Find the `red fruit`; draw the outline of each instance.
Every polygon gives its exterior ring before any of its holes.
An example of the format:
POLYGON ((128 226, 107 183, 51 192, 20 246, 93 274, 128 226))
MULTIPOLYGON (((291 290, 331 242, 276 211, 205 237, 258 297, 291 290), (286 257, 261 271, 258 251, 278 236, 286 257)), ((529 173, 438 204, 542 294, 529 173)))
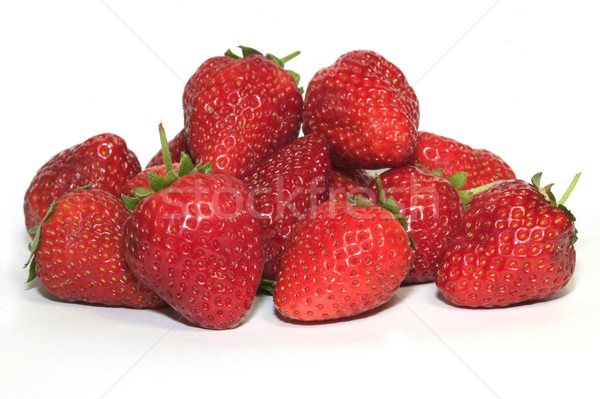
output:
MULTIPOLYGON (((164 164, 160 164, 147 168, 136 175, 127 180, 120 190, 120 195, 123 195, 127 197, 135 197, 134 189, 139 188, 143 188, 148 190, 152 190, 149 183, 149 173, 154 173, 163 176, 167 175, 167 168, 164 164)), ((180 166, 177 162, 171 166, 176 169, 180 166)))
POLYGON ((309 209, 327 200, 328 196, 329 176, 331 169, 327 144, 325 140, 319 136, 313 135, 300 137, 292 143, 280 148, 272 155, 264 160, 243 179, 253 193, 254 201, 253 208, 260 216, 264 237, 265 259, 265 266, 263 277, 269 279, 275 279, 284 245, 290 236, 298 221, 304 218, 309 209))
POLYGON ((365 170, 359 169, 353 170, 332 170, 330 176, 330 190, 329 201, 346 201, 349 196, 357 196, 364 195, 369 184, 372 178, 365 170))
MULTIPOLYGON (((399 208, 400 214, 405 217, 408 223, 407 230, 416 245, 414 252, 414 266, 404 281, 408 283, 420 283, 434 281, 436 272, 449 242, 459 228, 464 210, 464 206, 457 190, 447 179, 436 176, 412 165, 406 165, 396 169, 391 169, 381 174, 380 178, 385 196, 394 198, 399 208)), ((373 193, 377 192, 376 184, 374 180, 368 190, 373 193)))
POLYGON ((137 157, 127 146, 124 140, 119 136, 109 133, 94 136, 83 142, 58 153, 42 166, 37 172, 25 194, 24 203, 24 211, 27 230, 39 225, 54 200, 66 193, 75 189, 86 186, 102 189, 114 195, 118 194, 119 190, 126 180, 140 172, 141 168, 137 157))
POLYGON ((152 291, 138 280, 124 261, 122 232, 123 225, 129 212, 120 200, 108 192, 97 189, 71 191, 57 200, 51 214, 45 218, 41 226, 41 232, 33 244, 33 261, 30 272, 30 281, 37 276, 51 293, 64 300, 73 302, 78 301, 115 306, 125 306, 137 308, 152 308, 164 305, 163 301, 152 291))
POLYGON ((241 176, 256 165, 260 159, 274 152, 277 148, 294 140, 298 135, 301 123, 302 95, 293 76, 281 66, 283 62, 269 55, 264 56, 253 50, 243 47, 244 57, 240 58, 228 52, 228 56, 214 57, 204 62, 186 84, 183 99, 185 118, 185 128, 189 134, 188 143, 192 158, 196 162, 211 162, 214 172, 236 176, 241 176))
POLYGON ((283 315, 292 319, 309 321, 334 319, 357 315, 377 307, 389 301, 406 276, 411 263, 412 253, 408 236, 394 214, 378 206, 353 206, 347 202, 326 202, 316 207, 315 216, 301 221, 286 246, 281 261, 281 268, 276 281, 273 294, 276 309, 283 315))
POLYGON ((425 167, 430 170, 441 169, 442 176, 448 178, 457 172, 467 172, 467 179, 462 189, 470 189, 500 180, 515 179, 515 174, 508 164, 498 156, 485 149, 474 149, 467 145, 450 138, 427 132, 419 132, 417 143, 411 162, 425 167))
POLYGON ((360 168, 373 169, 389 167, 397 167, 408 162, 415 146, 419 119, 419 107, 417 98, 400 69, 380 55, 371 51, 353 51, 343 55, 332 65, 317 72, 307 87, 303 117, 303 129, 305 134, 320 134, 326 137, 331 147, 333 165, 339 168, 352 169, 360 168))
POLYGON ((249 190, 241 181, 230 176, 193 173, 181 177, 169 186, 141 200, 125 223, 124 232, 126 250, 125 259, 136 275, 187 320, 204 328, 217 329, 233 328, 239 324, 248 312, 258 287, 264 264, 263 240, 259 221, 246 210, 249 199, 249 190))
MULTIPOLYGON (((172 162, 179 162, 181 158, 182 153, 190 154, 188 146, 188 141, 185 129, 182 129, 175 137, 168 142, 168 147, 172 162)), ((162 150, 159 150, 148 163, 146 169, 150 168, 154 166, 164 164, 164 160, 162 150)))
MULTIPOLYGON (((449 246, 436 277, 436 284, 447 300, 456 305, 471 307, 487 307, 504 306, 548 297, 556 293, 567 284, 573 274, 576 260, 574 245, 576 234, 572 215, 564 207, 565 195, 558 204, 552 195, 547 197, 539 191, 539 178, 535 185, 514 179, 502 182, 473 198, 464 216, 460 229, 449 246)), ((540 189, 548 194, 549 186, 540 189)), ((567 192, 572 191, 576 178, 567 192)))

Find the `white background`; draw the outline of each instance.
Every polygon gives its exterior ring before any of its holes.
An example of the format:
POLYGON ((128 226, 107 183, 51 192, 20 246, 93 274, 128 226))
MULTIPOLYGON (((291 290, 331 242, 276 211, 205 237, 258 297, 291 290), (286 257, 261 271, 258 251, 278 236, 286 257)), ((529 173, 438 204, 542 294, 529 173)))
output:
POLYGON ((598 228, 599 219, 596 178, 599 101, 598 14, 594 2, 444 1, 397 2, 357 1, 136 2, 111 0, 58 2, 3 2, 0 8, 0 84, 3 186, 0 211, 0 398, 109 398, 220 394, 230 397, 377 397, 384 394, 394 397, 463 398, 589 397, 599 390, 600 350, 598 228), (391 304, 362 318, 308 326, 286 322, 277 317, 269 297, 258 297, 245 323, 232 331, 208 331, 182 323, 171 310, 147 311, 63 303, 51 297, 38 283, 24 285, 28 273, 21 267, 28 255, 21 198, 36 170, 56 152, 104 131, 122 135, 144 165, 158 149, 157 123, 162 120, 171 138, 183 125, 181 98, 185 81, 203 61, 241 43, 282 56, 299 49, 303 53, 287 66, 301 74, 304 87, 317 70, 331 63, 344 52, 355 49, 374 49, 399 66, 415 89, 421 104, 421 129, 449 136, 476 147, 485 147, 501 155, 524 180, 543 169, 546 182, 555 182, 560 195, 574 174, 583 169, 582 179, 568 203, 578 219, 577 267, 571 283, 552 300, 504 309, 476 310, 455 308, 440 300, 433 284, 402 287, 391 304))

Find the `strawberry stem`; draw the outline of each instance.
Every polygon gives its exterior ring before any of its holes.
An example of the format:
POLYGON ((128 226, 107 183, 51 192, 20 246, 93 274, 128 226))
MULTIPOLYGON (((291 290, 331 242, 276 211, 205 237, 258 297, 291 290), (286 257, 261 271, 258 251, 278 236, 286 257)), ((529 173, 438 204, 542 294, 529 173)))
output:
POLYGON ((284 64, 296 57, 301 53, 300 51, 296 51, 280 59, 284 64))
POLYGON ((165 164, 167 173, 171 171, 173 168, 172 160, 170 154, 168 142, 164 128, 161 121, 159 124, 159 131, 164 163, 165 164))
POLYGON ((574 177, 571 182, 566 191, 558 202, 559 205, 564 205, 567 200, 578 182, 582 172, 578 172, 574 177))

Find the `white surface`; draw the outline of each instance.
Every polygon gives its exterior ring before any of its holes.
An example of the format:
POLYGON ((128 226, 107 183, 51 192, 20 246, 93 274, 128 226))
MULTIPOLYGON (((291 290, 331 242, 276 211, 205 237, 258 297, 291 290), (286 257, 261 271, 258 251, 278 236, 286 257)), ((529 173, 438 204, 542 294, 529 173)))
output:
POLYGON ((282 2, 248 1, 233 5, 228 2, 122 2, 103 0, 88 2, 1 3, 0 10, 2 161, 4 188, 1 197, 0 338, 0 398, 108 398, 224 394, 228 397, 377 397, 381 394, 411 398, 538 398, 587 397, 599 389, 600 345, 598 244, 600 237, 596 179, 598 119, 600 93, 597 13, 593 2, 441 1, 407 3, 372 1, 303 1, 292 6, 282 2), (55 152, 107 130, 123 136, 144 165, 158 148, 157 125, 161 119, 171 137, 183 126, 181 98, 185 81, 205 59, 241 43, 280 55, 303 50, 288 66, 301 74, 304 86, 316 71, 350 49, 375 49, 403 69, 421 102, 421 129, 453 137, 475 147, 485 147, 503 156, 524 180, 543 169, 546 182, 557 182, 556 192, 562 193, 573 174, 583 169, 583 177, 568 203, 578 219, 577 267, 571 283, 553 300, 505 309, 473 310, 455 308, 441 301, 432 284, 401 288, 393 302, 374 314, 348 321, 315 325, 288 324, 277 317, 268 297, 258 297, 246 322, 234 331, 208 331, 185 324, 171 311, 144 311, 62 303, 51 298, 40 285, 25 286, 26 273, 21 267, 28 255, 21 199, 36 170, 55 152))

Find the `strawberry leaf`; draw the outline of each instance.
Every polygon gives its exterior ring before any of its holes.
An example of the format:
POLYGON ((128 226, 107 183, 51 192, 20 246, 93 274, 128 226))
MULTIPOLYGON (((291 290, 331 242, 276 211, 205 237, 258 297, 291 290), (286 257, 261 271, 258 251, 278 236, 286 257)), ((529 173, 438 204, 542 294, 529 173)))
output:
MULTIPOLYGON (((465 172, 457 172, 448 178, 448 180, 457 190, 461 190, 464 185, 465 185, 467 178, 467 173, 465 172)), ((435 170, 439 172, 440 169, 435 170)))
POLYGON ((35 235, 32 241, 29 245, 30 255, 25 264, 23 268, 29 268, 29 272, 28 277, 26 283, 33 281, 37 277, 35 269, 36 264, 35 257, 35 253, 39 246, 43 225, 46 220, 50 217, 57 207, 57 203, 56 199, 54 199, 48 210, 46 214, 38 226, 31 230, 35 230, 35 235))

